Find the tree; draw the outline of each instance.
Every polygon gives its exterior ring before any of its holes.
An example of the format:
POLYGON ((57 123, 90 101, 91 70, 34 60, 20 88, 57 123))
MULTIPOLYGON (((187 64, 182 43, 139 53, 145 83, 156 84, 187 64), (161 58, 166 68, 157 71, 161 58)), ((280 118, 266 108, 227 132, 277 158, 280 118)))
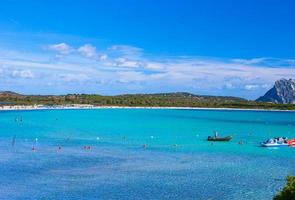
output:
POLYGON ((287 183, 286 185, 281 192, 278 193, 274 198, 274 200, 295 200, 295 177, 293 176, 288 176, 287 179, 287 183))

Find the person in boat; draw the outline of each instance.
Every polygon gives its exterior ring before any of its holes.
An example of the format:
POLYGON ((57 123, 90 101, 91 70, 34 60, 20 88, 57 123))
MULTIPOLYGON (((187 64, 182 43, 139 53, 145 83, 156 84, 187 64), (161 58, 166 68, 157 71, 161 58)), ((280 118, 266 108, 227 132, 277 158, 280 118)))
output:
POLYGON ((274 139, 270 138, 272 139, 270 139, 265 143, 273 144, 274 143, 274 139))
POLYGON ((284 141, 283 137, 279 137, 278 139, 278 143, 285 143, 285 139, 284 141))
POLYGON ((216 130, 214 133, 214 138, 218 138, 218 132, 216 130))
POLYGON ((283 141, 283 143, 288 143, 288 138, 286 137, 282 137, 283 141))

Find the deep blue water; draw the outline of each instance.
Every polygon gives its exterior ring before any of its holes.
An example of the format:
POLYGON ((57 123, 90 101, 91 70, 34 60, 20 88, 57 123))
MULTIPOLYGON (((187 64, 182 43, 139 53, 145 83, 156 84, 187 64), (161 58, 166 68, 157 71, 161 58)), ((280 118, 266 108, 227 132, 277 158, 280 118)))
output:
POLYGON ((134 109, 99 109, 95 110, 53 110, 31 111, 0 111, 0 199, 270 199, 285 185, 285 177, 289 174, 295 174, 295 148, 286 147, 278 148, 265 148, 259 147, 259 143, 270 137, 279 136, 295 137, 295 112, 275 112, 241 111, 135 109, 134 109), (221 135, 233 135, 233 140, 228 143, 210 143, 205 140, 215 129, 221 135), (12 147, 12 141, 15 134, 15 143, 12 147), (237 141, 243 141, 244 145, 239 145, 237 141), (83 146, 92 147, 85 150, 83 146), (33 145, 37 150, 32 151, 33 145), (147 148, 142 148, 145 143, 147 148))

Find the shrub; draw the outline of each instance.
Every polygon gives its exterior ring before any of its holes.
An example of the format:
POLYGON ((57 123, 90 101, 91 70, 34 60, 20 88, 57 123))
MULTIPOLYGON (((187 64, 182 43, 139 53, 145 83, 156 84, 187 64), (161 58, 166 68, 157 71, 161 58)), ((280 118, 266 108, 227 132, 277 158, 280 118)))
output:
POLYGON ((287 179, 287 183, 286 185, 281 192, 278 193, 274 198, 274 200, 295 200, 295 177, 293 176, 288 176, 287 179))

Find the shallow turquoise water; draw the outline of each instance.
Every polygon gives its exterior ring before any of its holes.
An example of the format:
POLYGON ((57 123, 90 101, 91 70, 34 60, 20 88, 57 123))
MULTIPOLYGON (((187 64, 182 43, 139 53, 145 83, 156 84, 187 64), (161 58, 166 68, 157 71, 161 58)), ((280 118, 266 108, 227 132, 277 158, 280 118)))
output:
POLYGON ((99 109, 95 110, 53 110, 31 111, 0 111, 0 198, 5 199, 136 199, 270 199, 285 183, 284 177, 289 174, 295 174, 295 148, 284 147, 271 149, 259 147, 259 143, 270 137, 279 136, 295 137, 295 112, 277 112, 197 110, 130 109, 99 109), (221 135, 231 135, 235 138, 229 143, 210 143, 205 140, 215 129, 221 135), (16 135, 15 146, 11 146, 13 135, 16 135), (91 146, 90 150, 83 149, 84 145, 91 146), (243 141, 244 145, 239 145, 237 141, 243 141), (142 148, 143 144, 148 145, 147 149, 142 148), (36 147, 36 151, 31 150, 32 146, 36 147), (58 151, 58 145, 63 148, 58 151), (22 122, 15 120, 22 118, 22 122))

